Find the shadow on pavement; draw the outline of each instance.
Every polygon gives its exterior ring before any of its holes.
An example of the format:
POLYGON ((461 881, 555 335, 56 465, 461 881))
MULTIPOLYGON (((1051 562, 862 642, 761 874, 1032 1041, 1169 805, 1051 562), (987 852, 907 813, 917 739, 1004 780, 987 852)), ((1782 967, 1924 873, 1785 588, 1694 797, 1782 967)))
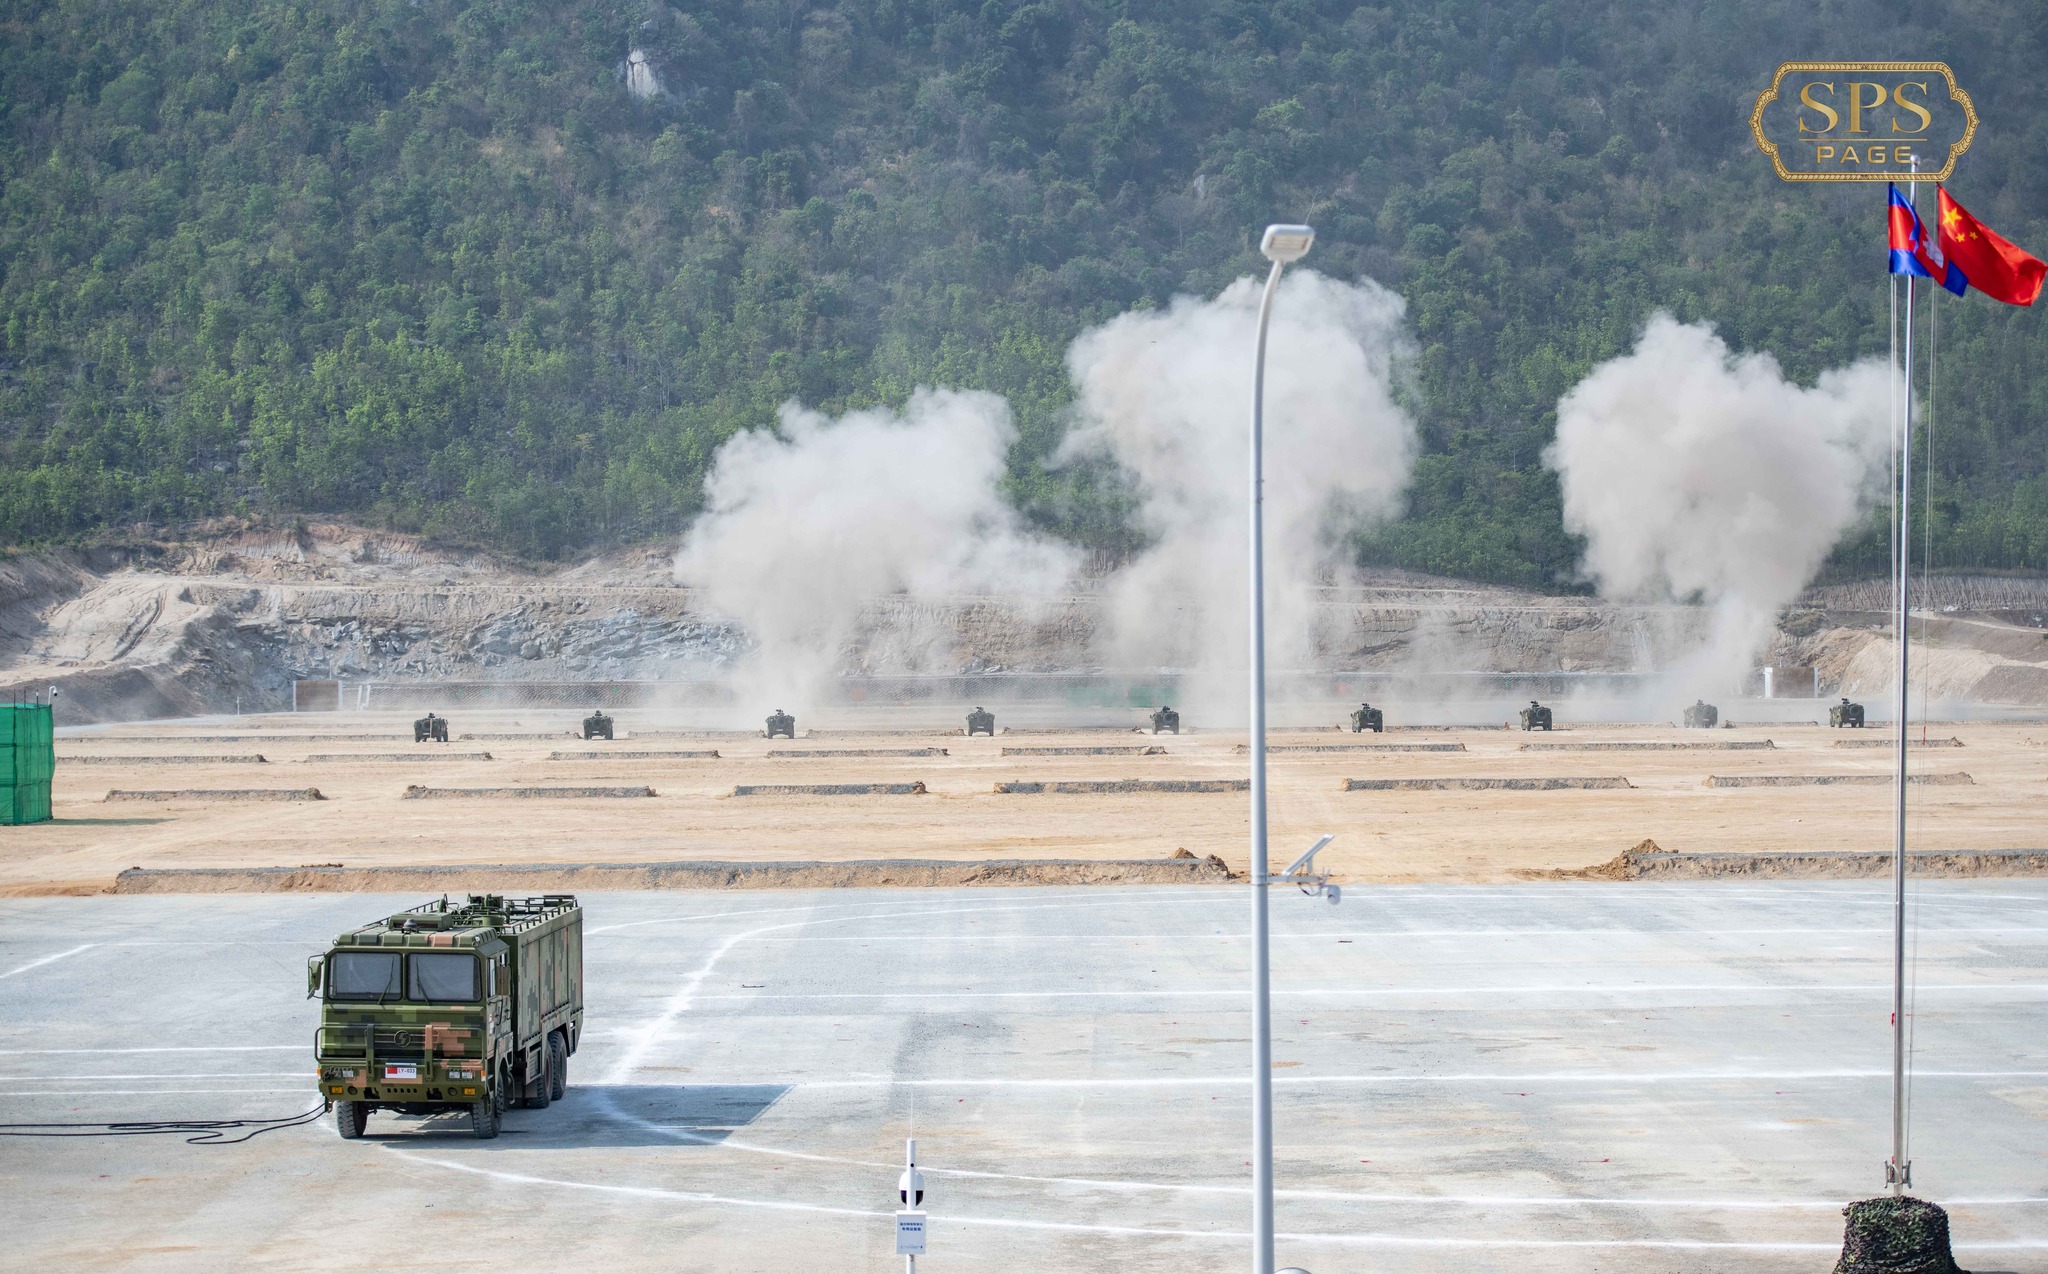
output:
POLYGON ((788 1085, 576 1085, 546 1110, 512 1109, 503 1114, 500 1137, 490 1142, 475 1142, 466 1113, 413 1116, 381 1111, 373 1116, 364 1140, 410 1141, 423 1138, 465 1140, 480 1148, 532 1149, 557 1148, 717 1145, 738 1129, 752 1123, 790 1090, 788 1085))

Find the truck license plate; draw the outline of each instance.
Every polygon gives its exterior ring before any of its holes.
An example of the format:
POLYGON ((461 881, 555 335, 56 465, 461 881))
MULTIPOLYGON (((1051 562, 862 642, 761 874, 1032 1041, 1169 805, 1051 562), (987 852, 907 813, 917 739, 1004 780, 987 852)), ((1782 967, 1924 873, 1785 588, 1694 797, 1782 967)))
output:
POLYGON ((417 1064, 387 1064, 384 1069, 384 1078, 386 1082, 399 1081, 416 1082, 419 1078, 417 1064))

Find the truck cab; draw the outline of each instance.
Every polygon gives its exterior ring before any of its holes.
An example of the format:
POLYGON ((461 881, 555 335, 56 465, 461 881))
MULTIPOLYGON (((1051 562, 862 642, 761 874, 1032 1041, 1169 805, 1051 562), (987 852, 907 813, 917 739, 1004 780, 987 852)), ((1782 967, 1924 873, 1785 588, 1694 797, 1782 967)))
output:
POLYGON ((502 1112, 513 1102, 544 1109, 566 1089, 567 1060, 575 1051, 582 1028, 582 915, 574 897, 559 895, 522 899, 473 895, 460 905, 441 898, 339 935, 326 952, 308 961, 308 995, 323 1000, 314 1042, 320 1089, 344 1138, 361 1137, 370 1113, 381 1108, 411 1114, 467 1112, 477 1137, 495 1137, 502 1112))

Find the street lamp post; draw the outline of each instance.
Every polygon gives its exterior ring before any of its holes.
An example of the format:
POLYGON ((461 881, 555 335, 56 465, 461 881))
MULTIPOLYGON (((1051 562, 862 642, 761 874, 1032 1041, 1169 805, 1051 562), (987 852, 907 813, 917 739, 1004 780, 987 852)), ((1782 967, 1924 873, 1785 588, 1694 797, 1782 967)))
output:
POLYGON ((1252 886, 1253 1058, 1254 1274, 1274 1274, 1275 1267, 1268 891, 1269 877, 1267 830, 1265 648, 1263 613, 1263 392, 1265 357, 1271 305, 1284 267, 1305 255, 1315 239, 1312 228, 1299 225, 1269 225, 1262 236, 1261 251, 1272 263, 1259 308, 1253 375, 1250 424, 1250 686, 1250 873, 1252 886))

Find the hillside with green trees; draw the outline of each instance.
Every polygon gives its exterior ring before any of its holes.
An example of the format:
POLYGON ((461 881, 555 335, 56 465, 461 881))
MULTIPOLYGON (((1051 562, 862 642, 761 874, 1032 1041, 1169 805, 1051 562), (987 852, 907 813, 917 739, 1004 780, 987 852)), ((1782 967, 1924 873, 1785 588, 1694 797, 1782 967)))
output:
MULTIPOLYGON (((921 382, 998 390, 1020 413, 1011 495, 1039 524, 1112 552, 1131 543, 1115 473, 1046 465, 1064 427, 1066 342, 1090 323, 1259 270, 1252 234, 1276 218, 1317 224, 1316 267, 1344 278, 1370 274, 1405 295, 1420 356, 1411 398, 1426 439, 1408 516, 1359 545, 1366 561, 1506 582, 1566 584, 1577 556, 1541 460, 1559 393, 1626 344, 1653 307, 1715 322, 1737 348, 1772 351, 1799 378, 1887 346, 1882 187, 1787 187, 1748 141, 1748 104, 1784 58, 1936 57, 1952 63, 1986 120, 1953 189, 1995 228, 2048 253, 2048 121, 2040 75, 2048 29, 2030 7, 1879 0, 1711 0, 1695 5, 1475 0, 896 0, 583 3, 534 0, 20 0, 0 31, 0 542, 41 542, 221 513, 331 513, 539 557, 677 532, 693 511, 714 448, 793 397, 831 409, 900 399, 921 382), (628 89, 633 49, 661 85, 644 100, 628 89)), ((2039 316, 1975 297, 1942 307, 1934 556, 1937 566, 2037 570, 2048 564, 2048 376, 2039 316)), ((1883 569, 1883 532, 1873 527, 1838 554, 1838 570, 1883 569)))

